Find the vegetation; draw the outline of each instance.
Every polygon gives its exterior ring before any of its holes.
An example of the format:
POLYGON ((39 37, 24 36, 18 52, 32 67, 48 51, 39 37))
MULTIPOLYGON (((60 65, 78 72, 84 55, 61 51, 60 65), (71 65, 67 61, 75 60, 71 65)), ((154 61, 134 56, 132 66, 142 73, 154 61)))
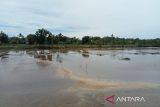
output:
POLYGON ((3 32, 0 32, 0 44, 4 44, 8 43, 8 39, 9 41, 8 36, 8 35, 3 32))
POLYGON ((34 49, 34 46, 49 46, 47 47, 54 46, 61 46, 63 45, 68 46, 72 45, 81 47, 82 46, 91 47, 98 46, 96 47, 113 46, 126 46, 143 47, 160 47, 160 38, 152 39, 148 39, 130 38, 122 38, 116 37, 112 34, 111 36, 100 37, 96 36, 85 36, 81 39, 74 37, 69 37, 65 36, 62 34, 61 33, 57 35, 52 34, 51 32, 47 30, 42 28, 43 29, 39 29, 34 33, 36 34, 28 34, 26 37, 24 36, 20 33, 20 34, 16 36, 10 37, 5 33, 4 32, 0 32, 0 45, 3 46, 9 45, 12 47, 16 45, 20 45, 23 47, 28 46, 26 47, 31 47, 31 45, 34 49))

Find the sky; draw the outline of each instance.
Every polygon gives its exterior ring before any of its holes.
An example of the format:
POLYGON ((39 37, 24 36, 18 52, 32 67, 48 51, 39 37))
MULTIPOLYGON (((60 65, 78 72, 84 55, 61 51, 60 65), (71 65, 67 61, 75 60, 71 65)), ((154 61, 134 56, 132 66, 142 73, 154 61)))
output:
POLYGON ((132 38, 160 38, 160 0, 0 0, 0 31, 3 31, 9 35, 14 36, 20 33, 26 35, 30 33, 35 33, 36 29, 44 28, 50 30, 54 34, 62 33, 63 34, 71 37, 75 36, 80 38, 87 35, 92 36, 109 36, 112 34, 119 37, 132 38))

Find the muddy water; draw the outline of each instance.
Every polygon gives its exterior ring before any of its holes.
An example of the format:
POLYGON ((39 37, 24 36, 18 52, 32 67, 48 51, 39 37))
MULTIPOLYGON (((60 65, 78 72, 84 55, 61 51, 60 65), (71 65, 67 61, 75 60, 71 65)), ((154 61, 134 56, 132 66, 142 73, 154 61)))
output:
POLYGON ((63 52, 50 50, 49 52, 51 55, 50 60, 35 57, 35 51, 30 50, 24 51, 18 51, 10 50, 7 54, 0 58, 0 107, 106 107, 110 106, 121 107, 135 106, 140 107, 160 107, 160 85, 159 87, 160 79, 160 49, 155 49, 113 50, 97 50, 77 51, 67 51, 63 52), (111 95, 122 96, 129 96, 133 97, 135 96, 144 97, 147 102, 142 102, 134 103, 136 102, 118 103, 113 105, 103 99, 106 97, 111 95))

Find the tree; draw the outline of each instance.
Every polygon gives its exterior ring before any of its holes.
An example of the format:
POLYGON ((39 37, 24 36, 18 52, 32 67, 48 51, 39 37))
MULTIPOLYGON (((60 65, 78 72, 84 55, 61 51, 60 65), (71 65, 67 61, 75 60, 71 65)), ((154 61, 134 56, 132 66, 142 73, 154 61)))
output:
POLYGON ((43 29, 38 29, 35 34, 37 36, 37 40, 38 44, 44 44, 46 40, 46 39, 49 35, 53 35, 52 34, 51 32, 47 30, 42 28, 43 29))
POLYGON ((26 41, 23 35, 20 33, 18 36, 19 40, 19 44, 25 44, 26 42, 26 41))
POLYGON ((53 44, 53 39, 52 35, 48 35, 47 40, 47 44, 53 44))
POLYGON ((58 44, 63 44, 67 43, 67 39, 69 39, 69 38, 65 36, 60 33, 57 35, 56 36, 56 40, 58 44))
POLYGON ((10 38, 9 39, 9 43, 12 44, 19 44, 19 38, 17 37, 12 37, 10 38))
POLYGON ((100 45, 103 43, 101 38, 97 36, 93 37, 91 37, 90 40, 91 44, 95 44, 100 45))
POLYGON ((37 36, 34 34, 31 34, 27 35, 27 38, 28 44, 36 44, 37 42, 37 36))
POLYGON ((90 37, 88 36, 84 36, 82 39, 82 44, 86 44, 90 43, 90 37))
POLYGON ((0 32, 0 44, 7 43, 8 43, 8 35, 3 32, 0 32))
POLYGON ((80 40, 78 38, 74 37, 72 38, 70 38, 70 44, 80 44, 80 40))
POLYGON ((5 44, 9 42, 11 44, 25 44, 27 42, 29 44, 64 44, 84 44, 95 45, 99 45, 118 46, 133 46, 142 47, 146 46, 155 47, 160 47, 160 38, 152 39, 148 39, 130 38, 119 38, 112 34, 111 36, 107 36, 100 38, 102 37, 96 36, 84 36, 81 41, 79 38, 73 37, 69 37, 62 35, 64 34, 59 33, 58 35, 54 36, 51 32, 47 30, 42 28, 43 29, 38 29, 35 34, 28 34, 26 38, 20 33, 19 35, 11 37, 7 37, 9 36, 3 32, 0 32, 0 44, 5 44))

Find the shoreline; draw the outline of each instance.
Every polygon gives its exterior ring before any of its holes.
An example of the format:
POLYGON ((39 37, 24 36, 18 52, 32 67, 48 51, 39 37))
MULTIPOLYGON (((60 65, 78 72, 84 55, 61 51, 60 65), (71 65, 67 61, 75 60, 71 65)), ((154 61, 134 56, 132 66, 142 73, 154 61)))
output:
POLYGON ((152 48, 150 49, 160 48, 160 46, 143 46, 127 45, 75 45, 71 44, 70 46, 70 44, 60 45, 28 45, 22 44, 19 44, 15 45, 0 45, 0 49, 86 49, 84 48, 93 49, 142 49, 146 48, 148 49, 152 48))

